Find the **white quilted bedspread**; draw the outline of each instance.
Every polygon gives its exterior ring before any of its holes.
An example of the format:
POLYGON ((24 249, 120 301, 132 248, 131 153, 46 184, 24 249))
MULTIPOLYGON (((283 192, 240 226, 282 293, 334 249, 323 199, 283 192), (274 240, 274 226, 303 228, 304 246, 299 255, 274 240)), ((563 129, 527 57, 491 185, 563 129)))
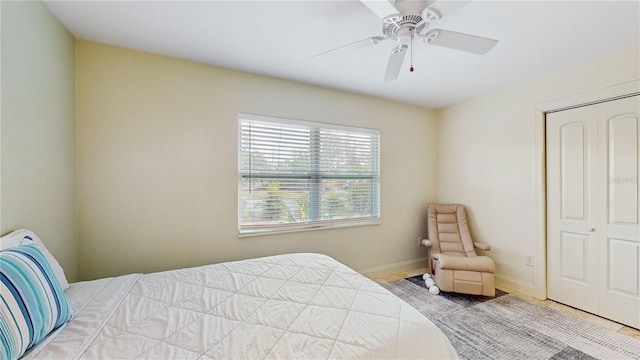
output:
POLYGON ((457 358, 455 351, 445 336, 436 326, 410 306, 377 284, 329 257, 317 254, 290 254, 142 275, 136 274, 75 284, 66 292, 76 315, 66 326, 47 339, 45 343, 26 355, 26 359, 84 358, 89 359, 255 359, 278 358, 314 359, 333 358, 457 358))

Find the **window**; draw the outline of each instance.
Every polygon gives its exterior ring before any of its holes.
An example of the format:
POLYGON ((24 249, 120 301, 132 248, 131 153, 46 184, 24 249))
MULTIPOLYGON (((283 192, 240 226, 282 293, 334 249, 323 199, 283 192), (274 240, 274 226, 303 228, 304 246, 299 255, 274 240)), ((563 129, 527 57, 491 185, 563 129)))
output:
POLYGON ((239 114, 239 234, 250 234, 311 228, 356 225, 378 223, 380 211, 379 202, 380 185, 379 176, 379 131, 375 130, 243 114, 239 114))

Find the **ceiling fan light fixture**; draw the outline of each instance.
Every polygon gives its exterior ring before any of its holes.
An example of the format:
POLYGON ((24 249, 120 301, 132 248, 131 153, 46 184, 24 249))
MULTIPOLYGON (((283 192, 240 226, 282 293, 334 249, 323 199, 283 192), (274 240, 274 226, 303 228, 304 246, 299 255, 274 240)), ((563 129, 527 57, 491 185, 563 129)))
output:
POLYGON ((399 29, 397 33, 397 39, 400 44, 404 44, 408 45, 410 42, 413 36, 413 32, 414 28, 412 27, 407 26, 399 29))

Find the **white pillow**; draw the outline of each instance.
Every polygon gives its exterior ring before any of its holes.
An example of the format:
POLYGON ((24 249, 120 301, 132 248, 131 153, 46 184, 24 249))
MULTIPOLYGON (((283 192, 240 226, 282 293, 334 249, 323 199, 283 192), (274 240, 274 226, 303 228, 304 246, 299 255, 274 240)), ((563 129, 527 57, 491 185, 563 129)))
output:
POLYGON ((47 259, 62 289, 65 290, 69 288, 69 284, 64 273, 63 269, 55 258, 48 250, 41 240, 32 231, 25 229, 19 229, 4 236, 0 237, 0 251, 17 246, 28 244, 33 242, 39 245, 41 250, 47 259))

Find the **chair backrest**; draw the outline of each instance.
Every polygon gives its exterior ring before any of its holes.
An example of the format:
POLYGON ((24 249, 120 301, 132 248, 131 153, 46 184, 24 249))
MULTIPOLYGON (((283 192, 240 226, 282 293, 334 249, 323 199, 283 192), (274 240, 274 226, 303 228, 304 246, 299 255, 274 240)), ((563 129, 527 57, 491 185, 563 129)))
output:
POLYGON ((473 242, 468 225, 464 206, 457 204, 428 204, 428 232, 429 238, 432 242, 432 249, 433 253, 439 253, 462 256, 476 256, 473 242))

